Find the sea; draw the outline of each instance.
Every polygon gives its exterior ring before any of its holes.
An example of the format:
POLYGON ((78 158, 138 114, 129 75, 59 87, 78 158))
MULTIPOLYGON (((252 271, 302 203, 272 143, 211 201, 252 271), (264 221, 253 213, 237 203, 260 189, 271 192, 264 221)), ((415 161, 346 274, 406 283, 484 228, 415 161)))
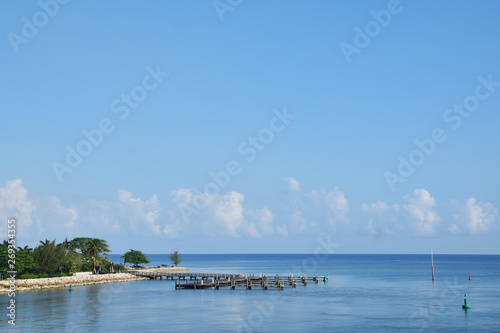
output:
MULTIPOLYGON (((430 255, 361 255, 335 254, 331 255, 285 254, 184 254, 181 266, 200 272, 282 275, 329 275, 328 282, 297 284, 296 288, 287 287, 283 290, 255 288, 251 290, 242 287, 232 290, 228 288, 196 290, 176 290, 172 280, 152 280, 81 286, 74 286, 71 292, 64 288, 18 292, 15 297, 16 311, 15 326, 8 324, 7 309, 10 299, 6 294, 0 294, 1 315, 0 332, 244 332, 500 332, 500 255, 434 255, 435 280, 432 281, 430 255), (465 293, 471 310, 462 309, 465 293)), ((170 264, 168 255, 147 255, 151 266, 170 264)), ((119 255, 109 255, 110 260, 119 263, 119 255)))

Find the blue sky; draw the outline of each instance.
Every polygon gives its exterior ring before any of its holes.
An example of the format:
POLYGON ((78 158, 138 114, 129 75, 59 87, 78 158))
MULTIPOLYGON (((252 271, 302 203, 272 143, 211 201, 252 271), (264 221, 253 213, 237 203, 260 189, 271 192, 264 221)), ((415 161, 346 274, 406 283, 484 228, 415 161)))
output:
MULTIPOLYGON (((500 87, 498 2, 362 1, 210 1, 118 2, 44 0, 38 1, 3 1, 0 6, 2 104, 0 142, 0 216, 18 218, 17 242, 34 246, 41 239, 87 236, 107 239, 114 254, 132 248, 148 253, 168 253, 178 248, 183 253, 313 253, 322 237, 338 244, 337 253, 427 253, 432 246, 436 253, 499 253, 499 131, 500 87)), ((6 223, 1 223, 0 234, 6 235, 6 223)))

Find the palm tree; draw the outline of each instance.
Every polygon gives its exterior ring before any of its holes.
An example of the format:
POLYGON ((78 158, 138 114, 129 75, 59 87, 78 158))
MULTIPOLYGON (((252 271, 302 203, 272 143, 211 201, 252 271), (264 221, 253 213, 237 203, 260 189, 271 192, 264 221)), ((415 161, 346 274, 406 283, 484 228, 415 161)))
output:
POLYGON ((96 272, 96 268, 100 263, 101 262, 99 257, 101 253, 105 255, 110 251, 109 246, 106 241, 101 239, 95 238, 93 238, 88 242, 86 252, 88 253, 90 261, 93 263, 93 271, 96 272))
POLYGON ((92 256, 94 257, 90 257, 90 261, 93 265, 93 274, 96 274, 98 270, 97 269, 98 266, 99 268, 102 262, 102 259, 98 256, 92 256))
POLYGON ((70 241, 68 241, 67 236, 64 241, 61 243, 65 250, 65 255, 67 255, 68 254, 72 247, 72 245, 70 241))

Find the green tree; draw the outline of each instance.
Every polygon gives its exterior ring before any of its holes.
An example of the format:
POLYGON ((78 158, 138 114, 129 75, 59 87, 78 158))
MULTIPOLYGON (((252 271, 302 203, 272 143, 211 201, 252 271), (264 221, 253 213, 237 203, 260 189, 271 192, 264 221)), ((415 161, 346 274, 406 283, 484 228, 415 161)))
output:
POLYGON ((181 258, 180 254, 181 253, 177 250, 172 253, 171 253, 169 257, 172 262, 176 267, 181 263, 183 259, 181 258))
POLYGON ((72 245, 70 241, 68 241, 67 236, 63 242, 62 243, 63 248, 64 246, 65 251, 65 255, 69 255, 67 254, 71 251, 75 251, 72 249, 72 245))
POLYGON ((87 246, 86 251, 89 257, 89 259, 93 266, 93 272, 97 274, 97 267, 99 267, 102 261, 100 257, 101 253, 105 255, 110 251, 107 242, 104 240, 96 238, 92 238, 87 244, 87 246))
POLYGON ((79 271, 86 271, 86 267, 83 266, 88 265, 89 265, 88 261, 85 259, 83 254, 76 252, 74 252, 67 255, 66 255, 64 263, 64 267, 66 272, 71 273, 75 273, 79 271))
POLYGON ((15 269, 10 268, 8 260, 12 259, 9 255, 9 242, 6 240, 0 243, 0 271, 4 276, 6 273, 6 271, 11 271, 16 270, 18 276, 24 273, 30 272, 34 270, 36 266, 33 256, 33 249, 28 246, 15 248, 13 248, 14 251, 15 269))
POLYGON ((109 252, 110 252, 109 247, 109 246, 105 240, 96 238, 92 238, 87 244, 86 251, 88 253, 89 257, 100 256, 101 253, 105 255, 109 252))
POLYGON ((16 252, 16 269, 19 275, 31 272, 35 270, 36 266, 34 259, 34 254, 33 249, 28 246, 24 246, 23 248, 19 246, 16 252))
POLYGON ((8 246, 9 244, 7 240, 4 240, 0 245, 0 274, 2 274, 2 279, 6 278, 6 272, 10 270, 8 267, 8 259, 9 261, 8 252, 8 246))
POLYGON ((147 259, 146 255, 141 252, 141 251, 131 249, 125 253, 122 257, 124 259, 124 263, 131 263, 135 265, 133 266, 137 266, 141 263, 147 263, 151 262, 147 259))
POLYGON ((73 252, 77 250, 78 250, 84 255, 88 254, 87 253, 88 244, 91 242, 92 238, 86 237, 77 237, 70 241, 68 246, 69 250, 73 252))
POLYGON ((36 269, 35 269, 38 273, 42 273, 53 274, 61 270, 60 268, 63 263, 63 259, 65 255, 65 250, 63 244, 55 244, 55 240, 51 241, 47 240, 44 242, 40 241, 41 245, 38 246, 34 249, 33 254, 34 261, 36 265, 36 269))
MULTIPOLYGON (((100 267, 102 263, 102 258, 99 256, 102 254, 106 255, 110 251, 107 241, 97 238, 81 237, 77 237, 70 241, 67 245, 67 249, 72 252, 78 250, 79 250, 85 259, 91 264, 93 272, 96 273, 100 267)), ((82 268, 87 268, 85 264, 81 264, 82 268)))
POLYGON ((93 274, 95 274, 99 272, 99 268, 102 262, 102 259, 98 256, 92 256, 91 258, 90 256, 89 262, 92 264, 93 268, 93 274))

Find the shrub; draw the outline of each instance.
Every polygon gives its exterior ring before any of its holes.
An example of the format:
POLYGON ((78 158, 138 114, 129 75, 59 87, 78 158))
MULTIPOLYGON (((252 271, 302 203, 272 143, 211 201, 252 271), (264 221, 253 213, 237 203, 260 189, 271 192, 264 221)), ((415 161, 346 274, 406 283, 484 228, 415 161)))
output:
POLYGON ((34 279, 38 278, 38 275, 29 273, 27 274, 22 274, 20 277, 20 279, 34 279))

